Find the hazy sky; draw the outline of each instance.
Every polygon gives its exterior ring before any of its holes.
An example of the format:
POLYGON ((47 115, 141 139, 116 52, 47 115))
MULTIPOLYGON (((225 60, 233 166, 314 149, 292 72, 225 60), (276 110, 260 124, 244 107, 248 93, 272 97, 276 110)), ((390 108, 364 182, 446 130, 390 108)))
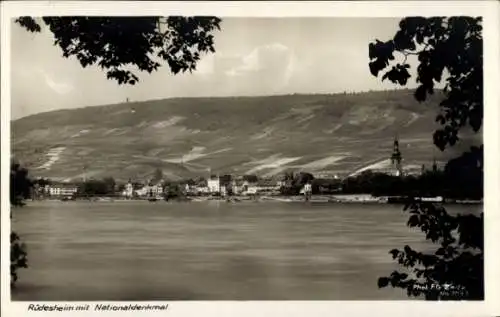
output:
MULTIPOLYGON (((368 44, 375 39, 388 40, 396 33, 400 19, 374 18, 223 18, 222 30, 215 34, 216 54, 203 56, 196 72, 192 74, 172 75, 167 66, 152 74, 140 74, 141 81, 136 86, 119 86, 115 80, 107 80, 104 72, 96 67, 82 68, 76 60, 63 58, 60 49, 53 45, 53 36, 44 25, 42 33, 34 34, 27 32, 16 24, 12 26, 12 119, 44 111, 123 102, 128 98, 133 101, 173 97, 260 95, 299 93, 327 93, 389 89, 396 88, 391 82, 383 83, 369 73, 368 44)), ((415 76, 409 86, 414 86, 415 76)))

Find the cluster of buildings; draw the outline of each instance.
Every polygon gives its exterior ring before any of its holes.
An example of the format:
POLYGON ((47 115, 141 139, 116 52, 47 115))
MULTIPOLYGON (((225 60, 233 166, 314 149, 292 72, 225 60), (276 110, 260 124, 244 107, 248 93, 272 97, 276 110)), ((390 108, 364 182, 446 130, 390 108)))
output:
POLYGON ((125 187, 121 193, 121 195, 127 198, 140 197, 155 197, 162 196, 165 191, 165 186, 162 180, 156 184, 148 182, 147 181, 147 185, 137 184, 139 183, 132 183, 130 180, 125 186, 125 187))
POLYGON ((65 198, 72 197, 76 195, 78 191, 78 186, 73 184, 65 183, 59 183, 57 184, 53 184, 41 186, 35 186, 34 191, 34 195, 39 196, 49 197, 56 198, 65 198))
POLYGON ((245 180, 244 178, 231 179, 227 177, 216 177, 213 176, 207 180, 207 187, 206 189, 201 186, 188 189, 193 193, 195 193, 201 189, 202 191, 206 190, 210 193, 215 193, 219 192, 220 194, 224 195, 230 192, 236 195, 254 195, 260 193, 278 193, 281 187, 281 182, 270 179, 261 179, 254 181, 245 180))
MULTIPOLYGON (((229 194, 240 195, 253 195, 261 193, 272 194, 279 194, 280 188, 285 185, 283 181, 277 181, 270 179, 262 179, 254 181, 245 180, 244 178, 238 178, 234 179, 229 175, 223 176, 210 176, 207 180, 183 182, 175 185, 183 194, 196 196, 199 195, 217 195, 224 196, 229 194)), ((171 190, 171 185, 161 182, 157 184, 141 186, 128 181, 121 195, 127 198, 138 197, 154 197, 161 196, 171 190)))
MULTIPOLYGON (((129 181, 121 188, 115 194, 127 199, 138 198, 157 198, 162 197, 174 188, 186 195, 198 196, 199 195, 211 195, 224 196, 230 194, 239 195, 274 194, 278 194, 281 188, 287 185, 285 181, 269 179, 246 180, 242 177, 234 178, 228 175, 222 176, 212 176, 205 180, 180 182, 181 183, 171 184, 161 181, 152 183, 148 181, 143 184, 136 182, 129 181)), ((36 186, 34 189, 34 196, 57 199, 76 197, 80 190, 79 185, 61 182, 42 186, 36 186)))
MULTIPOLYGON (((149 198, 162 198, 166 195, 171 197, 174 190, 177 194, 189 196, 204 196, 249 195, 278 195, 283 188, 292 186, 293 180, 289 180, 277 178, 271 178, 263 179, 256 176, 249 176, 213 175, 204 179, 183 181, 173 183, 162 180, 158 181, 151 181, 139 182, 130 180, 125 184, 117 185, 104 196, 108 196, 121 197, 126 199, 149 198)), ((59 182, 48 182, 41 185, 35 185, 33 197, 40 198, 63 199, 73 198, 77 196, 86 196, 85 189, 82 184, 59 182)), ((308 183, 303 185, 300 193, 304 195, 312 194, 312 184, 308 183)), ((322 185, 328 192, 327 185, 323 185, 320 178, 314 181, 321 191, 322 185)), ((340 179, 336 175, 332 179, 337 179, 340 183, 340 179)), ((88 196, 94 196, 89 193, 88 196)))

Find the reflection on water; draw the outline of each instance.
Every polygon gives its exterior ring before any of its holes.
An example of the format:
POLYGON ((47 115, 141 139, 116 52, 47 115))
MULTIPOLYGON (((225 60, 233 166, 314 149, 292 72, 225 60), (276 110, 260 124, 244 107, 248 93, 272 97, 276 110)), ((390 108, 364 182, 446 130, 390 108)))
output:
MULTIPOLYGON (((388 252, 392 248, 408 244, 420 250, 428 249, 433 246, 422 240, 422 234, 405 226, 409 215, 402 213, 402 206, 386 205, 353 205, 286 203, 260 203, 250 202, 231 204, 221 202, 175 203, 120 202, 108 203, 67 202, 34 202, 23 208, 13 210, 13 226, 27 243, 30 269, 21 270, 17 289, 13 293, 13 300, 278 300, 339 300, 408 299, 400 290, 377 288, 377 278, 399 268, 393 262, 388 252)), ((452 206, 464 211, 481 208, 452 206)))

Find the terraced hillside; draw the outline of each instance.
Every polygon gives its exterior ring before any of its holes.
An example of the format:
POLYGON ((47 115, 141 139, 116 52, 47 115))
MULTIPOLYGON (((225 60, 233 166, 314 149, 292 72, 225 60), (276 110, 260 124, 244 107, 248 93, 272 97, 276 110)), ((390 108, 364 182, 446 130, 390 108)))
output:
MULTIPOLYGON (((254 174, 272 176, 289 169, 303 170, 319 173, 334 173, 349 174, 374 164, 374 168, 386 168, 392 149, 393 138, 398 133, 406 168, 418 168, 423 164, 430 164, 434 153, 439 161, 458 154, 451 152, 442 153, 433 150, 432 133, 437 127, 434 121, 440 99, 438 95, 421 104, 414 100, 411 90, 398 90, 352 94, 270 96, 266 97, 183 98, 90 107, 49 112, 26 117, 12 122, 12 150, 17 159, 29 167, 32 175, 71 180, 83 177, 97 177, 112 176, 120 180, 132 178, 143 179, 153 174, 155 168, 160 168, 166 176, 172 179, 207 175, 210 169, 213 173, 254 174)), ((466 138, 454 151, 468 147, 472 141, 466 138)))

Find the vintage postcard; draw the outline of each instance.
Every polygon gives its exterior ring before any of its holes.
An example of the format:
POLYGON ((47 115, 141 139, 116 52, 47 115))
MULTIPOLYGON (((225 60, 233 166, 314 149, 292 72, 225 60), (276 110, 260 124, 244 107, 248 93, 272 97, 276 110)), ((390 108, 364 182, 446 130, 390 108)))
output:
POLYGON ((467 2, 216 2, 8 2, 2 2, 2 315, 99 314, 139 313, 179 316, 246 316, 363 315, 493 316, 500 313, 496 301, 500 283, 498 189, 500 177, 498 159, 499 6, 495 1, 467 2))

